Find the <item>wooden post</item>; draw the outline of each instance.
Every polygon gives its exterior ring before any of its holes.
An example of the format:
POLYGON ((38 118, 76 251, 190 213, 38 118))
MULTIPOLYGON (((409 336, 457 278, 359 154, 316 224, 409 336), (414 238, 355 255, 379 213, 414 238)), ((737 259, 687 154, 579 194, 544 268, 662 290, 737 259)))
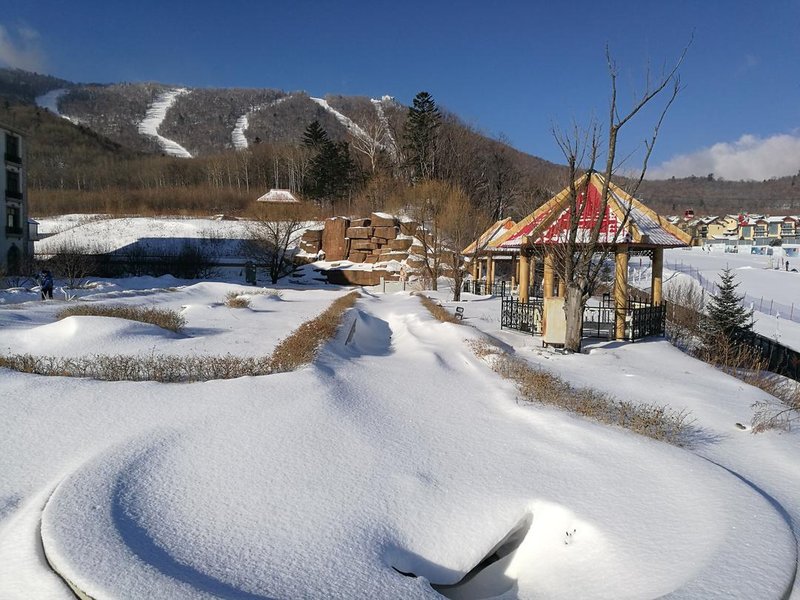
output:
POLYGON ((493 283, 495 271, 495 264, 493 255, 489 255, 487 258, 487 265, 486 288, 486 294, 492 294, 493 290, 493 283))
POLYGON ((477 256, 473 256, 472 259, 471 269, 473 280, 478 280, 480 275, 479 270, 479 266, 480 262, 477 256))
POLYGON ((520 302, 528 302, 529 298, 528 288, 529 290, 529 263, 527 254, 523 251, 520 255, 519 266, 519 272, 520 276, 519 283, 519 298, 520 302))
POLYGON ((662 302, 663 265, 663 248, 655 248, 653 251, 652 270, 651 293, 653 305, 660 305, 662 302))
POLYGON ((543 293, 545 298, 553 297, 554 285, 554 270, 553 266, 554 258, 552 254, 549 250, 546 249, 544 259, 544 270, 543 293))
POLYGON ((481 258, 476 258, 477 268, 477 278, 478 280, 482 279, 484 271, 484 269, 483 264, 484 260, 481 256, 481 258))
POLYGON ((625 319, 627 311, 628 289, 628 284, 627 280, 628 272, 628 244, 619 244, 616 249, 614 293, 615 311, 615 340, 625 340, 625 319))
POLYGON ((511 281, 511 285, 512 291, 516 284, 519 279, 518 270, 519 267, 516 255, 512 254, 511 257, 511 266, 510 271, 511 281))

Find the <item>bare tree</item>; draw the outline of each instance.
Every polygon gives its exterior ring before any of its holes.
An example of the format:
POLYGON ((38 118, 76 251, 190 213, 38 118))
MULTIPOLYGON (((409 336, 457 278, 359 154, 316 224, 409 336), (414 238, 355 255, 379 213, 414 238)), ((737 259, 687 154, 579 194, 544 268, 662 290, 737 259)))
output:
MULTIPOLYGON (((465 256, 460 251, 480 237, 482 232, 489 226, 491 219, 471 202, 469 198, 460 188, 451 186, 442 208, 440 229, 443 235, 447 249, 444 253, 443 260, 448 266, 449 274, 453 281, 453 301, 460 301, 464 278, 466 274, 465 256)), ((477 257, 477 244, 476 253, 470 258, 475 261, 477 257)))
POLYGON ((305 223, 300 218, 300 213, 298 209, 285 207, 263 209, 259 217, 249 225, 249 239, 244 242, 243 253, 258 265, 265 268, 273 284, 293 270, 292 253, 305 223))
POLYGON ((569 133, 554 127, 553 135, 567 161, 568 181, 567 201, 569 216, 568 231, 554 248, 557 270, 566 287, 565 309, 566 323, 565 349, 579 352, 584 308, 594 289, 599 273, 628 218, 628 213, 612 239, 600 242, 603 219, 609 204, 611 178, 628 157, 618 160, 617 147, 620 131, 646 106, 660 96, 666 98, 649 138, 644 141, 644 153, 638 175, 628 178, 627 191, 631 196, 635 194, 646 173, 648 162, 664 119, 681 88, 678 70, 688 50, 691 39, 672 68, 664 69, 656 80, 651 80, 650 71, 646 74, 644 90, 636 96, 628 109, 622 113, 618 100, 617 67, 607 46, 606 56, 610 79, 611 94, 607 122, 608 131, 606 140, 601 139, 599 124, 593 120, 585 130, 575 124, 569 133), (588 197, 589 176, 581 178, 581 174, 591 175, 594 171, 603 175, 596 220, 587 236, 578 235, 582 224, 592 217, 585 213, 590 203, 580 199, 588 197), (605 149, 605 163, 600 170, 596 169, 600 160, 601 146, 605 149))
POLYGON ((445 275, 453 279, 454 300, 459 300, 464 276, 464 257, 460 251, 476 238, 487 225, 487 218, 476 208, 461 188, 447 182, 427 180, 410 189, 407 209, 413 220, 419 224, 418 232, 416 236, 422 248, 424 262, 423 269, 431 284, 431 289, 438 290, 438 277, 445 275))

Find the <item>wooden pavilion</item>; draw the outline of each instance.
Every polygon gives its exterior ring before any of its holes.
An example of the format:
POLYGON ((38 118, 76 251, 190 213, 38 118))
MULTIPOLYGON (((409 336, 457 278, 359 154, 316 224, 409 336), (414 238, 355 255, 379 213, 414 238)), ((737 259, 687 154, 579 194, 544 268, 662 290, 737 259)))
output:
MULTIPOLYGON (((611 182, 608 182, 608 202, 601 214, 604 177, 593 171, 584 175, 573 183, 578 192, 577 209, 580 213, 578 221, 577 242, 590 240, 592 230, 600 219, 600 233, 597 241, 598 251, 607 251, 615 256, 615 271, 613 295, 614 307, 614 339, 626 339, 625 325, 629 310, 628 259, 631 254, 648 255, 652 262, 650 306, 660 306, 662 302, 663 249, 689 246, 692 240, 691 235, 680 229, 611 182)), ((544 264, 542 288, 545 305, 549 298, 564 298, 566 285, 563 280, 556 282, 558 276, 557 251, 568 239, 571 215, 570 187, 567 187, 524 219, 493 243, 499 251, 519 252, 519 303, 528 303, 536 259, 542 259, 544 264)))
POLYGON ((511 218, 506 218, 497 221, 490 226, 480 237, 460 253, 471 260, 472 281, 477 283, 485 279, 485 292, 490 295, 493 291, 493 283, 495 279, 495 270, 496 266, 495 259, 499 256, 509 257, 512 261, 512 271, 514 273, 515 259, 519 253, 519 249, 499 249, 497 245, 499 240, 506 238, 508 234, 516 225, 511 218))

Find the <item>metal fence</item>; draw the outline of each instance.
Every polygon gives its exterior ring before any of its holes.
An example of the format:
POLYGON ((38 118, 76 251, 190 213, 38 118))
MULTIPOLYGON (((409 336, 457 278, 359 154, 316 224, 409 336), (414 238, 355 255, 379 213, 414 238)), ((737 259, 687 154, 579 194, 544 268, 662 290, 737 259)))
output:
MULTIPOLYGON (((665 332, 666 311, 667 307, 666 303, 658 305, 635 301, 630 301, 625 316, 625 340, 632 341, 651 336, 663 336, 665 332)), ((522 302, 511 297, 503 297, 501 301, 501 328, 507 328, 538 335, 542 335, 542 320, 544 301, 542 297, 533 297, 527 302, 522 302)), ((582 338, 614 339, 616 331, 615 310, 613 305, 605 299, 598 305, 585 307, 583 315, 582 338)))
POLYGON ((542 335, 543 298, 531 298, 528 302, 523 302, 510 296, 501 298, 501 328, 508 328, 537 335, 542 335))
MULTIPOLYGON (((800 306, 795 307, 793 303, 789 305, 777 302, 772 299, 745 294, 741 303, 744 308, 749 309, 771 316, 775 316, 795 322, 800 323, 800 306)), ((665 267, 678 272, 683 273, 688 275, 698 282, 702 289, 711 295, 715 295, 717 291, 717 286, 716 282, 710 280, 692 266, 681 263, 665 263, 665 267)))

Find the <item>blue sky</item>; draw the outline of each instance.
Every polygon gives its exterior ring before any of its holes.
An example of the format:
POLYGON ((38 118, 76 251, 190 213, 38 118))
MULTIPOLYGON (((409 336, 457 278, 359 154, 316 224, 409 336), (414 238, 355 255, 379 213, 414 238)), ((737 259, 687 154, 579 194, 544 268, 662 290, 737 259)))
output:
MULTIPOLYGON (((178 3, 167 0, 135 2, 30 0, 10 3, 0 15, 0 65, 27 68, 82 82, 155 81, 201 87, 266 87, 306 91, 316 96, 331 93, 378 96, 388 94, 407 104, 420 89, 431 92, 438 103, 489 135, 505 135, 514 147, 556 162, 563 161, 550 129, 607 115, 609 89, 604 47, 608 43, 619 69, 619 93, 623 109, 642 87, 648 63, 656 73, 664 62, 674 61, 693 33, 694 39, 680 73, 684 88, 668 116, 651 162, 651 174, 661 176, 715 173, 728 179, 759 179, 795 173, 800 169, 800 78, 796 75, 800 46, 800 0, 771 1, 760 5, 751 1, 595 2, 494 2, 387 2, 243 1, 178 3)), ((624 151, 639 148, 654 120, 649 111, 622 130, 624 151)))

